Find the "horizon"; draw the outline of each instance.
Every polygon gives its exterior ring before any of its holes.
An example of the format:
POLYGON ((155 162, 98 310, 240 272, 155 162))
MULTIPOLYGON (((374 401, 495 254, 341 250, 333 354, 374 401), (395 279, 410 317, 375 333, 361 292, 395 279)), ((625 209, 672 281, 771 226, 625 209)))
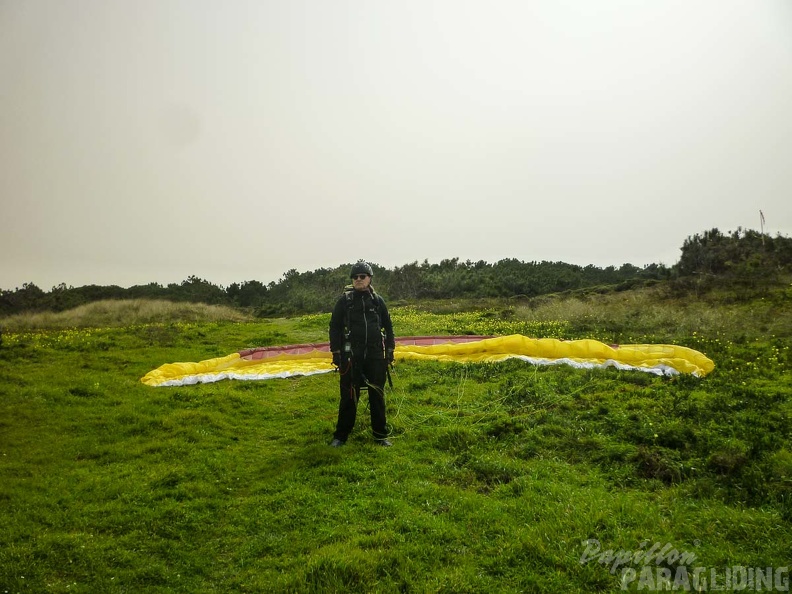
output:
MULTIPOLYGON (((117 287, 124 289, 140 286, 147 286, 153 284, 164 287, 174 284, 179 285, 194 276, 201 280, 225 290, 233 284, 243 284, 249 282, 259 282, 266 286, 272 283, 277 283, 284 278, 285 274, 291 270, 296 270, 300 274, 310 273, 322 270, 334 270, 353 265, 352 261, 335 265, 302 270, 292 269, 285 270, 278 278, 271 281, 265 281, 258 279, 250 279, 233 281, 227 285, 215 282, 210 279, 191 274, 180 281, 173 281, 165 283, 156 281, 145 282, 127 286, 112 284, 87 283, 82 285, 69 285, 63 282, 53 286, 48 290, 34 282, 27 281, 13 289, 8 289, 0 286, 0 291, 12 291, 21 290, 23 285, 34 285, 46 292, 64 286, 68 289, 88 286, 117 287)), ((633 265, 640 269, 644 269, 650 266, 663 266, 669 269, 676 265, 678 261, 671 265, 666 265, 659 263, 650 263, 643 266, 639 266, 626 262, 616 265, 598 266, 594 264, 579 265, 558 260, 518 260, 524 264, 560 264, 585 268, 589 266, 604 270, 610 267, 618 270, 625 265, 633 265)), ((374 267, 382 268, 390 271, 414 264, 423 265, 427 259, 405 263, 394 267, 383 266, 376 262, 367 262, 374 267)), ((483 260, 463 260, 456 258, 461 264, 475 264, 483 260)), ((454 260, 455 258, 445 258, 437 262, 428 261, 429 266, 439 265, 445 260, 454 260)), ((485 261, 487 266, 493 266, 501 261, 512 260, 516 258, 503 258, 496 262, 489 262, 485 261)))
MULTIPOLYGON (((252 278, 222 283, 194 274, 187 274, 183 279, 164 282, 157 280, 124 285, 114 283, 106 284, 91 282, 77 285, 60 282, 46 289, 34 281, 26 281, 12 289, 0 286, 0 291, 7 291, 11 292, 21 290, 24 285, 29 284, 34 285, 47 292, 60 287, 73 288, 88 286, 118 287, 124 289, 155 284, 164 288, 174 284, 178 286, 193 276, 224 290, 235 283, 241 285, 248 282, 259 282, 265 286, 276 284, 283 279, 287 272, 294 270, 301 274, 325 270, 335 270, 346 266, 350 266, 355 262, 345 262, 331 266, 322 266, 313 268, 299 269, 292 267, 282 271, 278 277, 268 281, 252 278)), ((371 266, 383 268, 390 271, 414 264, 423 265, 426 261, 430 266, 438 265, 447 260, 456 260, 461 264, 475 264, 481 261, 485 262, 487 266, 492 266, 503 260, 517 260, 523 264, 538 263, 563 264, 583 268, 593 266, 601 270, 611 267, 617 270, 625 265, 631 265, 641 269, 645 269, 650 266, 657 266, 672 269, 679 263, 679 257, 671 264, 666 264, 662 262, 650 262, 646 264, 640 265, 627 261, 617 264, 599 265, 593 263, 583 264, 568 262, 561 260, 522 260, 518 258, 506 257, 496 261, 489 261, 481 259, 464 259, 457 257, 451 257, 433 261, 427 258, 390 266, 386 266, 374 261, 366 260, 371 266)), ((738 231, 762 233, 758 230, 749 228, 741 228, 723 231, 713 227, 687 236, 686 240, 711 230, 718 230, 726 236, 738 231)), ((781 233, 771 234, 764 231, 764 236, 789 238, 789 235, 781 233)), ((682 249, 681 244, 678 250, 682 249)))

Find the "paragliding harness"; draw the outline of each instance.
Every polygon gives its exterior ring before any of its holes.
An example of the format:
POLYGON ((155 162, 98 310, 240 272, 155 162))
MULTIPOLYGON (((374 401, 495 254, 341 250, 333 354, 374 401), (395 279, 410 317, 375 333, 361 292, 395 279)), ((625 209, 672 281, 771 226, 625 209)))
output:
MULTIPOLYGON (((349 372, 353 374, 353 385, 368 391, 370 388, 379 389, 375 386, 372 386, 364 375, 362 369, 355 366, 354 353, 351 342, 350 313, 353 307, 353 299, 355 292, 355 288, 351 285, 345 286, 344 295, 346 303, 344 322, 344 334, 343 357, 347 360, 346 370, 341 373, 349 372)), ((369 287, 373 307, 377 317, 377 325, 382 336, 382 347, 384 352, 385 346, 385 335, 382 329, 380 313, 380 296, 374 291, 373 287, 369 287)), ((390 372, 390 364, 386 361, 386 375, 389 386, 393 389, 393 384, 390 372)))

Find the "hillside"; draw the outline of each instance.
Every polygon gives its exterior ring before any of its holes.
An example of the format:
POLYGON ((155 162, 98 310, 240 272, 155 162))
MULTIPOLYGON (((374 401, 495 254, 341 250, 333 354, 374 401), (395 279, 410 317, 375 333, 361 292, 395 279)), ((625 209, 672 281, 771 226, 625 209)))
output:
POLYGON ((758 286, 731 280, 727 272, 687 276, 635 288, 602 287, 539 297, 420 300, 391 308, 397 334, 519 334, 566 339, 592 338, 611 343, 679 344, 702 351, 715 362, 715 370, 702 380, 688 376, 660 377, 638 372, 531 366, 517 359, 496 364, 398 363, 386 396, 393 449, 375 448, 363 402, 355 431, 342 451, 327 447, 337 408, 337 375, 251 382, 231 381, 174 388, 149 388, 138 381, 145 373, 167 362, 205 360, 250 347, 326 340, 329 313, 265 319, 241 316, 237 309, 145 301, 104 301, 56 314, 25 314, 4 319, 0 360, 0 587, 11 592, 206 592, 596 592, 653 591, 675 582, 681 590, 712 590, 729 583, 745 590, 785 588, 792 533, 792 288, 779 277, 758 286))

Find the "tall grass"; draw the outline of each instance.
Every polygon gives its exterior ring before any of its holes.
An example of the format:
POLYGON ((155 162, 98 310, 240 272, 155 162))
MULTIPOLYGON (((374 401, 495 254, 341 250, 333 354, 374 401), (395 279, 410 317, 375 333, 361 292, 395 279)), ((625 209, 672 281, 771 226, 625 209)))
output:
POLYGON ((576 297, 544 297, 527 304, 519 304, 513 308, 514 316, 520 319, 540 321, 565 320, 580 334, 601 332, 618 338, 617 342, 632 342, 645 335, 674 337, 691 335, 758 337, 792 334, 792 309, 788 306, 792 298, 792 290, 784 288, 749 302, 721 302, 716 293, 708 299, 670 297, 664 286, 622 292, 576 297))
POLYGON ((140 324, 178 322, 209 322, 230 321, 235 322, 250 321, 250 316, 227 306, 222 306, 160 300, 134 299, 136 300, 105 300, 86 304, 64 312, 49 312, 18 314, 0 319, 0 328, 11 332, 31 330, 100 327, 120 327, 140 324))

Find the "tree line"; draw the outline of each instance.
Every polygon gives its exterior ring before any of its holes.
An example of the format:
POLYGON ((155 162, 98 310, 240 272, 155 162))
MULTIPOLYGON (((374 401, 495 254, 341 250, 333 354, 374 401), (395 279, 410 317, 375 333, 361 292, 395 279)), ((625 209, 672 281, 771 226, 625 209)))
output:
MULTIPOLYGON (((792 239, 779 235, 775 237, 739 228, 725 234, 716 229, 688 237, 682 246, 680 260, 670 268, 660 264, 651 264, 641 268, 628 263, 615 267, 580 266, 561 262, 525 262, 515 259, 504 259, 494 263, 461 261, 457 258, 443 260, 439 263, 415 262, 389 269, 373 263, 375 288, 392 302, 457 298, 497 298, 534 297, 542 295, 603 287, 619 290, 654 281, 670 280, 684 287, 686 283, 717 279, 727 282, 767 283, 792 272, 792 239)), ((266 284, 253 279, 223 287, 196 276, 164 286, 157 283, 128 287, 91 285, 79 287, 68 287, 63 283, 46 292, 30 282, 19 288, 0 291, 0 316, 30 311, 63 311, 85 303, 106 299, 161 299, 224 305, 248 309, 263 317, 329 311, 335 299, 349 282, 348 275, 351 262, 301 273, 294 268, 284 273, 280 279, 266 284)))

